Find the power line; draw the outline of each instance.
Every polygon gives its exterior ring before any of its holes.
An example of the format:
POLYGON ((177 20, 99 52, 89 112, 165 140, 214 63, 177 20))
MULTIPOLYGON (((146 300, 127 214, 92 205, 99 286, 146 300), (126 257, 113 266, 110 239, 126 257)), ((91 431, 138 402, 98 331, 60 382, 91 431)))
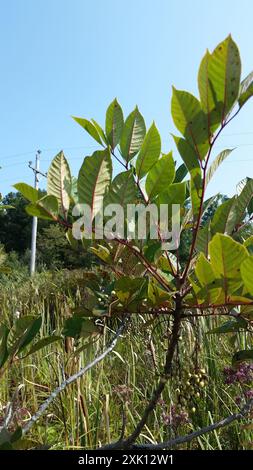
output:
MULTIPOLYGON (((53 148, 42 149, 43 153, 54 151, 59 151, 59 149, 69 150, 88 149, 94 149, 98 147, 96 146, 86 146, 64 147, 61 146, 53 148)), ((6 155, 0 155, 0 159, 13 159, 21 157, 19 156, 24 156, 34 154, 34 150, 32 151, 30 151, 21 153, 6 155)))

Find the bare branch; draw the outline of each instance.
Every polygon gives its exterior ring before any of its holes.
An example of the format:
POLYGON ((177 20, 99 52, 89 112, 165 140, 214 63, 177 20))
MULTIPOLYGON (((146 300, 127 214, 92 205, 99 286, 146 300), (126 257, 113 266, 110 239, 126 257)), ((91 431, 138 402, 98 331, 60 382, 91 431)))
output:
POLYGON ((133 445, 132 448, 137 449, 150 449, 155 450, 169 448, 177 446, 181 444, 189 442, 196 438, 200 436, 208 433, 217 429, 225 427, 229 425, 233 422, 241 419, 247 415, 251 410, 253 406, 253 399, 252 399, 244 405, 239 412, 231 415, 219 421, 208 426, 204 427, 189 434, 184 436, 180 436, 174 439, 160 443, 152 445, 153 444, 133 445))
POLYGON ((19 391, 24 387, 24 384, 20 384, 15 391, 12 398, 11 402, 10 402, 7 404, 4 418, 3 423, 0 427, 0 432, 4 430, 2 429, 7 429, 13 417, 15 410, 15 405, 18 395, 19 391))
POLYGON ((157 386, 154 391, 151 398, 144 411, 142 416, 135 429, 132 433, 124 442, 125 449, 126 448, 130 447, 136 440, 139 436, 147 421, 151 412, 154 410, 161 395, 168 381, 171 372, 174 355, 178 341, 181 319, 181 299, 177 297, 176 302, 176 308, 174 312, 174 316, 172 332, 169 342, 169 344, 166 355, 166 359, 162 376, 161 376, 157 386))
POLYGON ((115 347, 119 338, 126 326, 128 321, 128 315, 122 323, 119 328, 116 332, 114 337, 112 341, 106 349, 98 356, 94 360, 84 367, 80 369, 77 373, 69 377, 58 386, 40 406, 35 414, 31 418, 23 428, 21 433, 24 435, 28 432, 36 421, 41 417, 48 407, 59 394, 69 385, 74 382, 81 377, 89 370, 104 359, 115 347))
MULTIPOLYGON (((227 426, 234 422, 239 420, 247 416, 253 407, 253 399, 252 399, 244 405, 239 411, 239 412, 231 415, 219 421, 208 426, 202 428, 198 430, 194 431, 187 435, 178 437, 173 439, 156 444, 145 443, 143 444, 132 444, 127 448, 136 450, 140 449, 153 450, 157 450, 175 447, 181 444, 187 443, 200 436, 209 433, 213 431, 227 426)), ((115 449, 126 448, 124 444, 126 441, 119 441, 102 447, 98 450, 109 449, 115 449)))

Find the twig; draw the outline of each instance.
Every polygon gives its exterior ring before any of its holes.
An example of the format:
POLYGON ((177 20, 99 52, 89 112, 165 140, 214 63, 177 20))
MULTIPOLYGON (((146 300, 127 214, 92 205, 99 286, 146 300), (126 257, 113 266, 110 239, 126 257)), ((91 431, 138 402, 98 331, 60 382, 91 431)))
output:
POLYGON ((89 370, 104 359, 115 347, 117 343, 119 337, 125 328, 129 317, 126 317, 117 331, 112 341, 108 347, 98 356, 90 363, 61 383, 40 406, 35 414, 31 418, 23 428, 22 431, 22 435, 25 435, 31 428, 34 424, 43 414, 48 407, 59 394, 69 385, 74 382, 81 377, 89 370))
POLYGON ((242 407, 238 413, 235 413, 219 421, 208 426, 204 427, 189 434, 184 436, 180 436, 174 439, 160 443, 156 444, 147 444, 133 445, 132 448, 137 449, 143 449, 143 448, 155 450, 173 447, 185 443, 192 441, 195 438, 231 424, 232 422, 237 421, 246 416, 251 410, 253 406, 253 399, 252 399, 242 407))
POLYGON ((171 337, 169 342, 169 346, 166 355, 166 359, 163 372, 158 384, 153 393, 151 398, 144 411, 142 417, 138 423, 135 429, 129 437, 123 441, 123 447, 128 448, 134 443, 139 436, 142 430, 146 424, 150 414, 155 408, 160 397, 166 385, 169 378, 171 372, 174 355, 178 341, 180 327, 181 317, 181 310, 180 299, 176 299, 176 307, 174 313, 174 320, 171 337))
POLYGON ((183 284, 190 268, 197 240, 197 237, 201 221, 206 185, 206 180, 208 164, 210 159, 213 148, 215 143, 225 127, 235 118, 238 113, 240 109, 240 107, 227 121, 223 121, 219 130, 210 143, 209 150, 206 158, 205 165, 200 167, 203 169, 203 179, 201 191, 200 204, 196 223, 193 234, 193 239, 191 245, 189 257, 184 271, 182 275, 181 283, 183 284))
MULTIPOLYGON (((128 449, 145 449, 156 450, 174 447, 184 443, 190 442, 194 439, 200 436, 229 425, 233 422, 241 419, 245 417, 251 410, 253 406, 253 399, 252 399, 244 405, 239 411, 239 412, 231 415, 215 423, 192 432, 187 435, 178 437, 173 439, 156 444, 145 443, 143 444, 132 444, 128 449)), ((124 443, 124 442, 116 442, 103 447, 98 450, 109 449, 120 449, 124 443)))
POLYGON ((15 411, 15 403, 17 399, 19 391, 24 387, 24 384, 20 384, 15 391, 12 398, 11 402, 8 403, 6 407, 5 417, 4 418, 3 423, 0 427, 0 433, 3 429, 7 429, 13 417, 13 415, 15 411))

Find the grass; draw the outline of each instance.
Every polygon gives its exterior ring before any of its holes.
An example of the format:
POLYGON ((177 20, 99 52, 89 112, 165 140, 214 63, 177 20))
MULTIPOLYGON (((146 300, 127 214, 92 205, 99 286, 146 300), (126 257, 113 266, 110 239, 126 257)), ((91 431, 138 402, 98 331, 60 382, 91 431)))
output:
MULTIPOLYGON (((145 315, 136 315, 131 319, 131 324, 113 353, 74 384, 68 387, 33 428, 28 437, 30 441, 25 446, 48 446, 52 449, 62 449, 93 448, 118 439, 121 433, 123 416, 126 420, 126 435, 131 432, 138 421, 156 383, 163 364, 169 331, 168 319, 161 316, 155 320, 145 315)), ((163 400, 150 418, 140 437, 142 441, 154 443, 212 423, 237 410, 236 397, 243 390, 224 384, 223 367, 230 364, 232 349, 244 347, 248 339, 245 334, 232 337, 206 334, 218 321, 208 318, 185 323, 175 361, 173 376, 163 395, 163 400), (183 411, 187 412, 190 421, 177 426, 169 426, 166 417, 170 412, 173 405, 178 412, 183 411), (204 386, 200 388, 198 375, 204 367, 204 386)), ((0 405, 3 412, 17 386, 24 383, 16 404, 17 412, 13 428, 18 424, 23 424, 37 409, 39 405, 62 380, 90 361, 110 339, 118 320, 112 318, 107 323, 101 336, 79 354, 75 356, 72 342, 51 345, 19 362, 14 363, 3 375, 0 385, 0 405)), ((64 271, 57 273, 43 273, 30 280, 4 283, 0 289, 1 321, 11 324, 17 310, 23 314, 40 314, 43 318, 42 336, 59 333, 65 319, 70 315, 73 308, 81 304, 85 290, 82 281, 82 271, 64 271)), ((180 447, 186 449, 252 449, 253 435, 250 424, 245 421, 201 437, 180 447)))

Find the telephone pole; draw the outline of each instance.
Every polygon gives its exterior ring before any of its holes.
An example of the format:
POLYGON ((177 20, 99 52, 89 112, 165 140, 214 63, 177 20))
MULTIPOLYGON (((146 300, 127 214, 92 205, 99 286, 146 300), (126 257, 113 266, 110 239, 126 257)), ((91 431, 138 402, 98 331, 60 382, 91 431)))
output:
MULTIPOLYGON (((36 259, 36 251, 37 229, 37 225, 38 221, 37 217, 33 216, 32 227, 32 231, 31 248, 30 269, 30 273, 31 277, 33 275, 35 271, 36 259)), ((33 170, 34 174, 34 187, 37 191, 39 187, 39 176, 40 172, 39 170, 40 156, 41 152, 39 149, 36 153, 35 163, 35 167, 32 167, 32 162, 29 162, 29 167, 33 170)))

